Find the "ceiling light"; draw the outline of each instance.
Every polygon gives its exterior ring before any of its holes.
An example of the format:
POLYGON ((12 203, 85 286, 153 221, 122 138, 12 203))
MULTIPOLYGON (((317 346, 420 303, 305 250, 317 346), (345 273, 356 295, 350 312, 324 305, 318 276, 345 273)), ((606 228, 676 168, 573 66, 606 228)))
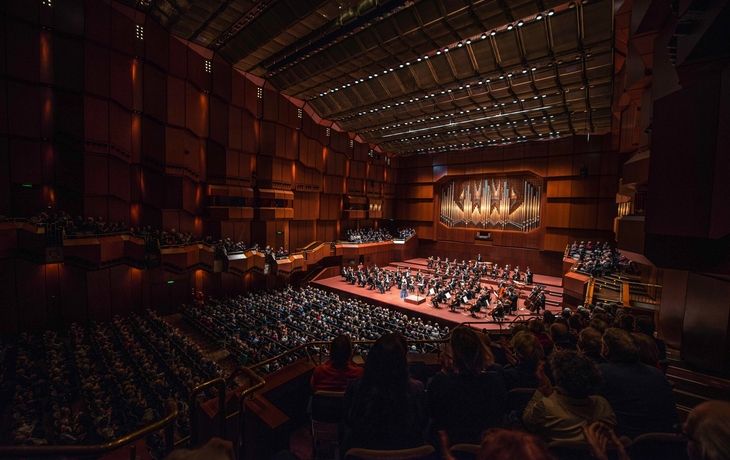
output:
POLYGON ((437 50, 436 54, 439 55, 441 54, 441 50, 437 50))
POLYGON ((576 6, 575 2, 571 1, 568 6, 571 9, 575 8, 576 6))
POLYGON ((483 40, 487 38, 486 32, 485 34, 484 32, 481 36, 482 41, 483 40))
POLYGON ((463 43, 462 42, 458 42, 457 46, 459 47, 459 48, 463 46, 463 43))
POLYGON ((537 14, 535 19, 538 20, 538 21, 543 19, 543 15, 540 13, 537 14))
POLYGON ((422 60, 419 56, 417 59, 418 62, 421 62, 422 60))
POLYGON ((448 52, 449 50, 448 46, 447 48, 446 46, 444 49, 444 52, 448 52))
POLYGON ((548 16, 552 16, 556 13, 555 12, 553 9, 549 9, 547 13, 548 16))
POLYGON ((520 19, 519 21, 518 19, 517 25, 518 27, 522 27, 524 25, 524 21, 520 19))
POLYGON ((496 30, 492 30, 490 33, 491 36, 495 36, 497 33, 497 31, 496 30))
POLYGON ((522 72, 524 74, 525 74, 529 71, 527 69, 523 69, 522 72))
POLYGON ((425 59, 429 59, 429 56, 428 55, 424 55, 423 59, 424 58, 425 59))
POLYGON ((507 75, 508 78, 511 78, 513 75, 512 71, 511 73, 510 71, 507 75))
POLYGON ((468 45, 472 43, 471 39, 467 39, 466 42, 467 46, 468 45))
POLYGON ((532 72, 533 70, 533 72, 537 70, 537 68, 536 67, 532 67, 531 70, 532 72))
POLYGON ((504 74, 500 75, 499 79, 502 80, 500 79, 504 79, 504 75, 502 75, 504 74))
POLYGON ((508 24, 507 26, 507 30, 512 30, 514 27, 514 25, 512 24, 508 24))

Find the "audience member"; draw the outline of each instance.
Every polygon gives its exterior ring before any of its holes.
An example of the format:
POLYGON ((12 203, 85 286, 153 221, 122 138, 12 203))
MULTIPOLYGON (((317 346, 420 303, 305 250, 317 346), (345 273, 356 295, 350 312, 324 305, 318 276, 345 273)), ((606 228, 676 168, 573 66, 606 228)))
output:
POLYGON ((584 328, 580 333, 580 338, 577 347, 583 354, 597 364, 603 364, 609 362, 601 355, 602 345, 602 333, 593 327, 584 328))
POLYGON ((655 337, 655 324, 653 319, 647 315, 639 315, 634 318, 634 332, 644 334, 651 337, 657 347, 659 361, 667 359, 666 350, 666 345, 664 341, 655 337))
POLYGON ((599 366, 604 378, 603 384, 599 386, 597 393, 608 400, 617 417, 616 433, 620 436, 625 435, 632 439, 644 433, 671 432, 678 419, 672 388, 664 375, 657 368, 648 366, 639 362, 639 351, 635 341, 631 334, 619 328, 608 328, 602 338, 603 347, 602 354, 609 362, 599 366))
POLYGON ((399 449, 416 447, 424 444, 422 432, 427 422, 426 398, 423 384, 409 377, 404 337, 397 333, 389 333, 381 336, 375 343, 367 356, 363 377, 350 382, 345 392, 343 405, 344 409, 341 436, 340 448, 343 453, 354 447, 374 449, 399 449))
POLYGON ((543 360, 545 355, 543 347, 533 333, 527 331, 516 333, 511 342, 517 362, 515 366, 505 368, 504 373, 504 379, 508 390, 516 388, 538 388, 538 382, 535 372, 536 373, 538 365, 543 360))
POLYGON ((453 329, 450 341, 453 360, 453 368, 451 372, 440 372, 435 375, 428 386, 428 402, 430 414, 436 430, 445 430, 451 442, 455 444, 465 443, 478 444, 482 433, 487 428, 500 426, 505 408, 506 387, 502 376, 496 372, 488 371, 489 367, 494 364, 492 353, 473 329, 466 327, 453 329))
POLYGON ((582 424, 587 420, 599 421, 611 426, 616 425, 616 416, 607 400, 600 396, 590 396, 593 387, 601 381, 600 373, 595 363, 578 352, 570 350, 563 350, 554 352, 550 360, 552 370, 558 387, 556 392, 544 370, 545 364, 541 362, 537 369, 538 389, 524 411, 522 419, 525 426, 547 442, 558 441, 583 441, 582 424))
POLYGON ((724 401, 707 401, 694 408, 688 416, 682 432, 688 439, 687 452, 691 460, 730 460, 730 402, 724 401))
POLYGON ((339 335, 331 342, 330 349, 330 359, 325 363, 321 364, 314 369, 310 382, 313 391, 344 391, 350 381, 362 376, 363 368, 356 366, 352 359, 353 352, 351 340, 347 335, 339 335))

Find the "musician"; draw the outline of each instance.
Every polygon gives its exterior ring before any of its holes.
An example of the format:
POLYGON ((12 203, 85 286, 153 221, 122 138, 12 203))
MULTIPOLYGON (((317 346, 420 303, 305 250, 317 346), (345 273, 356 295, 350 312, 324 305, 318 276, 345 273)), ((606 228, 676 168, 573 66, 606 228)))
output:
POLYGON ((482 262, 482 258, 481 254, 478 254, 477 258, 476 261, 477 259, 477 264, 481 264, 482 262))
POLYGON ((515 314, 517 313, 518 301, 518 294, 513 290, 515 289, 510 288, 510 293, 508 297, 510 302, 511 313, 509 314, 515 314))
POLYGON ((539 313, 541 307, 544 311, 546 307, 546 296, 544 290, 541 290, 538 296, 538 298, 536 306, 536 310, 539 315, 539 313))
POLYGON ((446 299, 445 293, 443 289, 440 289, 437 294, 432 300, 432 304, 434 308, 440 309, 439 304, 445 301, 446 299))
POLYGON ((533 274, 529 266, 526 269, 525 276, 525 280, 526 284, 532 284, 533 282, 533 274))
POLYGON ((495 263, 492 267, 491 272, 490 274, 492 279, 495 280, 498 278, 498 271, 499 269, 498 264, 495 263))
POLYGON ((521 277, 520 276, 520 270, 519 266, 516 266, 512 279, 516 281, 520 281, 521 277))
POLYGON ((490 313, 490 314, 496 321, 501 322, 504 320, 505 314, 505 310, 503 305, 501 301, 497 301, 494 308, 490 313))
POLYGON ((384 288, 382 277, 381 278, 380 276, 376 278, 375 285, 382 295, 383 294, 385 293, 385 286, 384 288))

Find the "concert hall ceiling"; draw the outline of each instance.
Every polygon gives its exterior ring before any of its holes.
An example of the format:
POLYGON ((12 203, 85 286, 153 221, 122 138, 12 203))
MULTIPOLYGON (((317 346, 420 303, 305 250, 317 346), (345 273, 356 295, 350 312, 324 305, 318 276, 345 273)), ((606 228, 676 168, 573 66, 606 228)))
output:
POLYGON ((278 91, 309 102, 316 113, 390 152, 405 153, 441 151, 574 134, 605 133, 611 129, 613 57, 613 1, 605 0, 281 0, 119 0, 148 13, 175 35, 213 50, 240 69, 267 79, 278 91))

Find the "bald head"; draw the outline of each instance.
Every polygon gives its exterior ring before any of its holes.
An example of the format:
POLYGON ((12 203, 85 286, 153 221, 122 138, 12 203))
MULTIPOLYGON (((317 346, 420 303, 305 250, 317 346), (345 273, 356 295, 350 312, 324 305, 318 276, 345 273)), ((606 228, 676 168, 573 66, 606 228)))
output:
POLYGON ((708 401, 697 406, 690 413, 686 422, 686 431, 691 439, 688 444, 687 449, 689 455, 692 460, 730 460, 730 412, 730 402, 724 401, 708 401))

